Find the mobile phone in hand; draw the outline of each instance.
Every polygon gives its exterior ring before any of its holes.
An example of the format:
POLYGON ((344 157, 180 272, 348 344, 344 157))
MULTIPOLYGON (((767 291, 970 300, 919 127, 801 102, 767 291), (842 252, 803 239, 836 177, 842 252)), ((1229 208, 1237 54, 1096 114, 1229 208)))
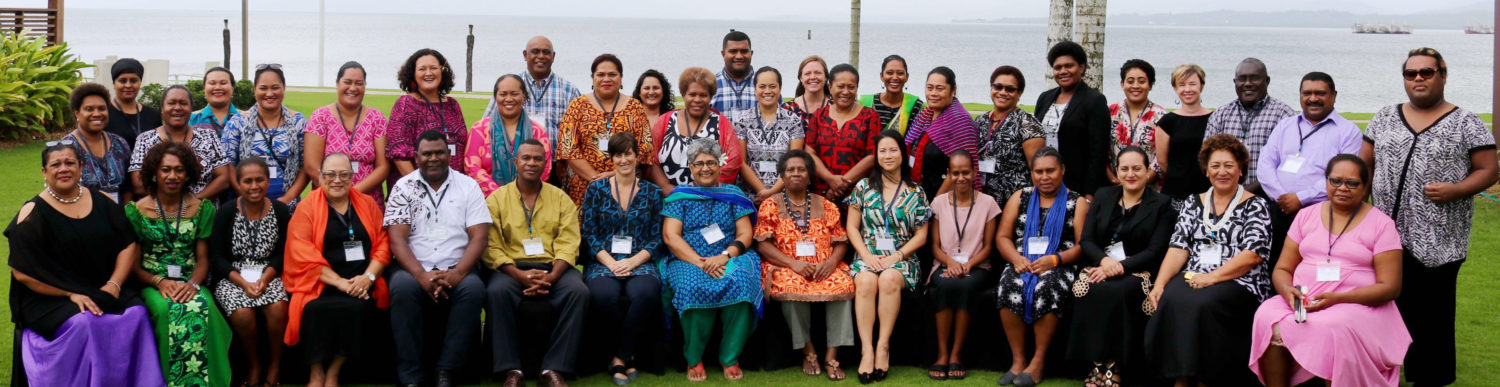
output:
POLYGON ((1295 299, 1294 304, 1294 320, 1298 323, 1305 323, 1307 319, 1306 302, 1306 298, 1307 288, 1298 284, 1295 288, 1303 295, 1295 299))

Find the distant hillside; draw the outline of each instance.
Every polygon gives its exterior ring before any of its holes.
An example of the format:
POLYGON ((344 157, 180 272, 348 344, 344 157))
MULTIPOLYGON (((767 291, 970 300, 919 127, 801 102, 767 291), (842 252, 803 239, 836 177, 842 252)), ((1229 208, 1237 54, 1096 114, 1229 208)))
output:
MULTIPOLYGON (((1345 11, 1287 11, 1273 12, 1217 11, 1186 13, 1135 14, 1109 15, 1107 23, 1114 26, 1129 25, 1210 26, 1347 28, 1356 23, 1385 23, 1406 24, 1418 29, 1461 29, 1470 24, 1492 24, 1494 11, 1494 3, 1476 3, 1460 9, 1405 15, 1358 14, 1345 11)), ((966 19, 953 20, 960 23, 1041 24, 1046 24, 1046 18, 966 19)))

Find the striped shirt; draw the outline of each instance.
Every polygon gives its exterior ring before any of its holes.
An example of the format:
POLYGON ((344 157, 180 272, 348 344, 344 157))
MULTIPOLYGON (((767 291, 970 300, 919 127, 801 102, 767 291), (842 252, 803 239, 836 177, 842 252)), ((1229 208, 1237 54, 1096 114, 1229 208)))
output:
POLYGON ((755 111, 757 107, 754 84, 754 77, 747 75, 743 81, 735 81, 722 69, 716 76, 717 90, 711 101, 711 107, 728 117, 735 117, 742 111, 755 111))
MULTIPOLYGON (((551 143, 552 149, 556 149, 559 124, 566 109, 573 100, 581 95, 580 91, 570 82, 559 77, 554 73, 549 74, 545 79, 535 80, 529 72, 523 72, 521 76, 527 88, 528 99, 524 105, 529 117, 541 121, 546 130, 551 143)), ((491 98, 490 105, 494 105, 495 101, 491 98)))
POLYGON ((1264 147, 1273 130, 1280 121, 1297 113, 1290 106, 1274 98, 1267 96, 1247 109, 1237 100, 1221 106, 1211 116, 1205 132, 1205 138, 1222 133, 1234 135, 1242 141, 1248 150, 1249 155, 1245 185, 1253 185, 1258 182, 1256 161, 1259 157, 1260 150, 1264 147))

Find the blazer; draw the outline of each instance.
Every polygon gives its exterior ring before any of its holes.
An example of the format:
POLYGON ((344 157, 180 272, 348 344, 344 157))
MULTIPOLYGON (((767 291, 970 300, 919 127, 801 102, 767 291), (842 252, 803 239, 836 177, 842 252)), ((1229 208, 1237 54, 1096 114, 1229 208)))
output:
MULTIPOLYGON (((1058 150, 1066 170, 1064 180, 1069 189, 1083 193, 1094 192, 1101 187, 1109 186, 1106 170, 1111 159, 1110 137, 1111 117, 1106 99, 1099 91, 1084 84, 1080 84, 1064 110, 1057 134, 1058 150)), ((1060 88, 1054 88, 1041 93, 1036 104, 1035 115, 1039 121, 1044 119, 1048 110, 1060 93, 1060 88)))
MULTIPOLYGON (((233 231, 234 223, 239 211, 236 200, 227 202, 224 207, 218 209, 213 227, 213 233, 210 239, 210 266, 215 277, 227 279, 230 273, 239 270, 232 265, 235 260, 233 253, 233 231)), ((283 259, 288 227, 292 215, 290 208, 285 204, 270 197, 271 214, 276 220, 278 232, 269 259, 269 267, 276 269, 278 276, 284 271, 283 259)))
MULTIPOLYGON (((1177 213, 1173 208, 1169 197, 1147 188, 1131 216, 1121 222, 1119 232, 1127 258, 1121 262, 1127 273, 1143 271, 1155 273, 1169 247, 1169 243, 1177 220, 1177 213)), ((1124 189, 1118 186, 1109 186, 1098 190, 1087 214, 1081 242, 1083 255, 1080 262, 1087 266, 1096 266, 1108 255, 1106 250, 1116 230, 1109 229, 1109 215, 1118 212, 1119 203, 1124 189)))

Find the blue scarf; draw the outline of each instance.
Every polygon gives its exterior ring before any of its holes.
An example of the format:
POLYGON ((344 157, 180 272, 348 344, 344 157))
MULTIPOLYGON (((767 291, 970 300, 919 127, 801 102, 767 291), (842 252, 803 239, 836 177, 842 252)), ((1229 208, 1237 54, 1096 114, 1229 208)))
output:
MULTIPOLYGON (((1021 250, 1030 262, 1035 262, 1045 255, 1056 254, 1059 246, 1066 221, 1068 191, 1066 185, 1061 185, 1048 212, 1044 222, 1038 222, 1040 215, 1040 194, 1034 190, 1030 196, 1027 206, 1027 219, 1023 236, 1021 250), (1046 250, 1037 252, 1029 251, 1030 246, 1029 237, 1038 236, 1039 223, 1043 223, 1040 227, 1040 235, 1048 237, 1048 244, 1046 250)), ((1023 318, 1027 324, 1034 323, 1037 317, 1034 313, 1034 306, 1035 290, 1040 277, 1036 274, 1028 272, 1019 275, 1023 282, 1024 313, 1023 318)))
POLYGON ((750 218, 753 225, 757 219, 756 214, 757 210, 749 197, 737 187, 722 185, 714 187, 704 187, 693 185, 684 185, 678 187, 664 200, 664 204, 682 200, 708 200, 726 202, 736 207, 751 211, 750 218))
POLYGON ((498 103, 492 103, 485 115, 490 124, 490 133, 492 168, 491 172, 493 180, 500 185, 507 184, 515 179, 517 174, 514 163, 515 151, 523 141, 532 138, 532 126, 524 109, 521 110, 514 138, 507 138, 502 117, 498 111, 498 103))

